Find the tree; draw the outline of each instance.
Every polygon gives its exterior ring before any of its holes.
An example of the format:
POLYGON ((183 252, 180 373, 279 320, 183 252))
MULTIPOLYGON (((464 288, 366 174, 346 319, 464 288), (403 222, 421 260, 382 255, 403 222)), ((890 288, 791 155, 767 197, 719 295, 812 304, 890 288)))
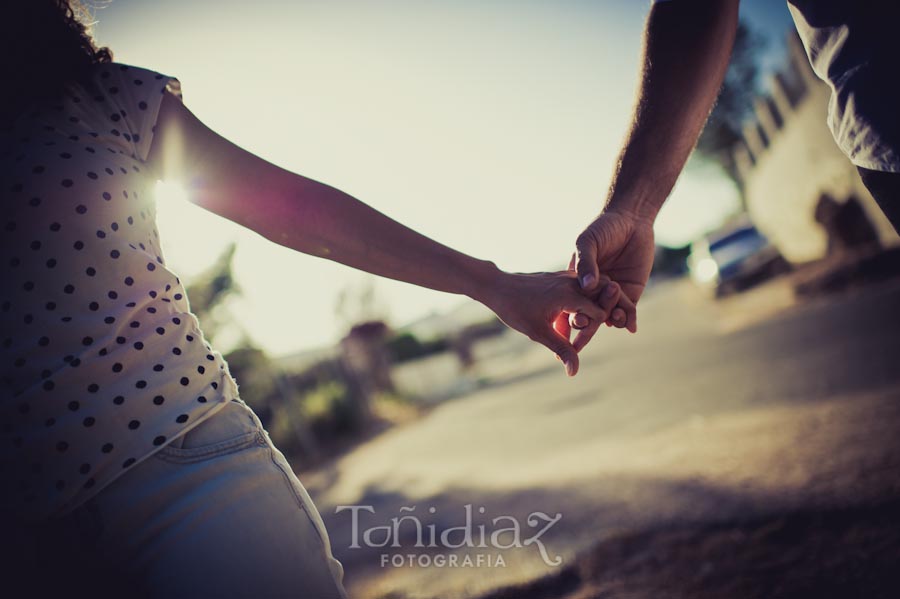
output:
POLYGON ((192 311, 197 317, 203 328, 205 337, 211 338, 219 327, 227 322, 234 323, 228 314, 217 316, 216 309, 230 296, 241 292, 234 278, 232 270, 232 261, 237 246, 234 242, 228 246, 211 266, 203 273, 194 278, 193 282, 186 289, 192 311))
POLYGON ((724 170, 737 184, 740 190, 741 184, 732 155, 732 148, 743 139, 742 131, 744 122, 752 117, 754 99, 759 93, 759 55, 765 44, 765 39, 743 21, 738 24, 733 51, 727 71, 715 105, 698 141, 696 152, 700 158, 711 160, 721 165, 724 170))

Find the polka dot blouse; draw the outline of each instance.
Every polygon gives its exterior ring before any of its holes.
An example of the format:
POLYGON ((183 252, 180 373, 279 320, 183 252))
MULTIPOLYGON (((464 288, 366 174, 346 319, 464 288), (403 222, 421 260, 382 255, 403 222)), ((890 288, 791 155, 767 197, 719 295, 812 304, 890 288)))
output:
POLYGON ((154 72, 119 64, 96 65, 89 79, 68 85, 60 98, 33 107, 0 133, 3 169, 0 183, 4 209, 0 230, 0 336, 0 409, 4 506, 28 517, 59 515, 72 509, 237 396, 236 386, 221 355, 211 349, 198 326, 179 278, 165 266, 155 222, 154 180, 145 165, 160 104, 166 90, 180 97, 179 81, 154 72))

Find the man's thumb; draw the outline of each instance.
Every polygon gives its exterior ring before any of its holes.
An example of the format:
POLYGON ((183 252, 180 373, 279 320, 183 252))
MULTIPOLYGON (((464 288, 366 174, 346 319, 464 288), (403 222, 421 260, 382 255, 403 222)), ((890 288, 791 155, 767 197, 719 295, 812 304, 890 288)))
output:
POLYGON ((596 245, 593 239, 581 237, 576 241, 576 263, 575 267, 581 287, 585 290, 593 290, 599 279, 599 270, 597 264, 597 254, 596 245))

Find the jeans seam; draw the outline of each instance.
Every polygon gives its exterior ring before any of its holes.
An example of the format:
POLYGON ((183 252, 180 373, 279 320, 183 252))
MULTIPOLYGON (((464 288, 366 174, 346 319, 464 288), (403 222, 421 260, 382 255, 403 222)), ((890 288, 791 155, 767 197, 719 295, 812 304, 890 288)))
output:
POLYGON ((286 472, 284 468, 276 459, 272 446, 267 443, 269 455, 272 462, 280 471, 283 479, 289 488, 301 510, 302 510, 319 539, 323 552, 327 552, 328 544, 326 540, 322 537, 322 533, 314 520, 307 507, 303 498, 297 490, 291 480, 290 475, 286 472))
POLYGON ((237 437, 206 446, 187 449, 165 447, 154 455, 159 459, 172 463, 191 463, 240 451, 254 445, 264 445, 260 431, 255 430, 244 433, 237 437))

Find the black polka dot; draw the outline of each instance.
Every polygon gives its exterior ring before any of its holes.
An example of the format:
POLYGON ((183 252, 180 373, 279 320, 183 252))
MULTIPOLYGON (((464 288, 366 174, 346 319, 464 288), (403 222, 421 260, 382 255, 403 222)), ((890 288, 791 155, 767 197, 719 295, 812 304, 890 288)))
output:
POLYGON ((74 182, 70 179, 64 179, 60 182, 62 186, 67 188, 72 187, 73 183, 74 182))
POLYGON ((207 402, 207 398, 206 397, 201 395, 201 396, 198 397, 197 400, 199 403, 205 403, 207 402))
POLYGON ((153 398, 153 403, 156 405, 161 405, 165 402, 165 398, 161 395, 158 395, 153 398))
POLYGON ((114 249, 110 253, 110 257, 114 259, 118 259, 120 257, 120 253, 119 251, 114 249))
POLYGON ((157 334, 162 335, 166 334, 165 333, 165 329, 162 327, 157 327, 155 330, 157 334))
POLYGON ((136 460, 134 459, 136 458, 128 458, 123 462, 122 466, 123 468, 127 468, 134 464, 136 460))
POLYGON ((154 438, 153 443, 156 446, 162 445, 166 440, 166 437, 161 435, 154 438))
POLYGON ((78 205, 75 210, 77 214, 85 214, 87 211, 87 207, 83 205, 78 205))
POLYGON ((119 395, 120 396, 116 396, 113 400, 114 405, 121 405, 123 404, 125 399, 123 396, 119 395))
POLYGON ((109 453, 113 451, 114 447, 115 446, 111 443, 105 443, 101 448, 101 452, 105 453, 109 453))
POLYGON ((91 469, 91 465, 87 463, 83 463, 79 468, 80 475, 81 474, 87 474, 91 469))
POLYGON ((142 389, 146 387, 148 383, 144 380, 138 380, 135 385, 137 389, 142 389))
POLYGON ((110 201, 112 197, 108 192, 103 192, 102 194, 102 198, 107 201, 110 201))
POLYGON ((83 426, 88 427, 92 427, 95 423, 96 421, 94 417, 86 417, 83 421, 83 426))
POLYGON ((136 350, 142 350, 144 346, 144 345, 142 342, 138 341, 134 343, 133 346, 136 350))
POLYGON ((189 418, 187 414, 181 414, 176 418, 176 422, 179 423, 185 423, 189 418))
POLYGON ((128 425, 129 430, 135 430, 139 428, 141 423, 137 420, 131 420, 128 425))
POLYGON ((134 280, 131 276, 127 276, 124 280, 124 284, 128 286, 132 286, 134 284, 134 280))
POLYGON ((73 411, 77 411, 80 407, 80 403, 75 400, 73 400, 68 403, 68 406, 69 410, 73 411))
POLYGON ((153 370, 156 372, 160 372, 164 370, 164 366, 161 364, 156 364, 155 366, 154 364, 153 370))

